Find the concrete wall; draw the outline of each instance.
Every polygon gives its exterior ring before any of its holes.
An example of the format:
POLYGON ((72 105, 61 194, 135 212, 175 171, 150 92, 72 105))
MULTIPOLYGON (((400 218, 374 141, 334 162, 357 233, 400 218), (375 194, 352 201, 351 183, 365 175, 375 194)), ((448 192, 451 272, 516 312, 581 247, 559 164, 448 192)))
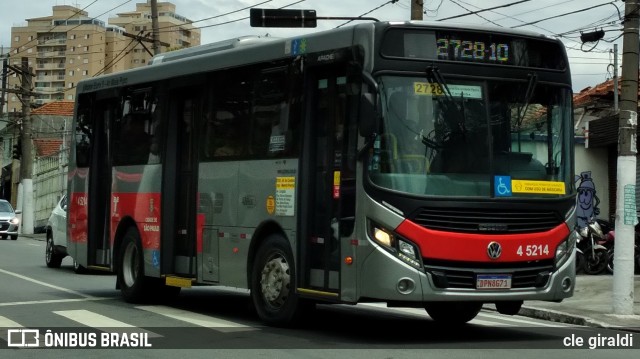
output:
MULTIPOLYGON (((576 161, 575 172, 576 177, 575 184, 578 191, 578 217, 585 216, 599 212, 597 218, 608 220, 610 215, 609 200, 609 184, 608 173, 607 148, 585 148, 584 144, 577 143, 575 147, 575 157, 576 161), (584 190, 581 195, 580 189, 584 190), (594 193, 589 193, 591 189, 594 193)), ((616 209, 611 209, 612 214, 616 209)))

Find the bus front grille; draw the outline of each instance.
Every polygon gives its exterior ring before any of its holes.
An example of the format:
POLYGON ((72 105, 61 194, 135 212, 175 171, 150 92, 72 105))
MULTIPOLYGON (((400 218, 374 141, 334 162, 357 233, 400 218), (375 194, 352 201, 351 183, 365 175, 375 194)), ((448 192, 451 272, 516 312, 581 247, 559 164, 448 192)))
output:
POLYGON ((564 220, 556 211, 527 210, 521 209, 516 210, 484 208, 458 208, 426 207, 419 210, 410 220, 428 229, 461 233, 509 234, 542 232, 550 230, 561 224, 564 220))
POLYGON ((477 271, 469 269, 438 267, 425 265, 425 271, 430 274, 436 287, 444 289, 449 288, 476 289, 476 275, 483 274, 506 274, 511 276, 511 289, 534 288, 541 288, 546 286, 553 270, 553 265, 518 269, 511 268, 477 271))

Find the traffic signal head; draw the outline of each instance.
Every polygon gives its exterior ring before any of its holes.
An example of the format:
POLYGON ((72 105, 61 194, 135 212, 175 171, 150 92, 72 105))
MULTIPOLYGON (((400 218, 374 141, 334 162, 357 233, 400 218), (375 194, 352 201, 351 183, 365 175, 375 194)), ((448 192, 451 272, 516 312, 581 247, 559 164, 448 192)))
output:
POLYGON ((15 159, 19 160, 21 157, 22 153, 21 140, 17 140, 19 141, 17 143, 13 145, 13 150, 12 155, 13 153, 13 159, 15 159))

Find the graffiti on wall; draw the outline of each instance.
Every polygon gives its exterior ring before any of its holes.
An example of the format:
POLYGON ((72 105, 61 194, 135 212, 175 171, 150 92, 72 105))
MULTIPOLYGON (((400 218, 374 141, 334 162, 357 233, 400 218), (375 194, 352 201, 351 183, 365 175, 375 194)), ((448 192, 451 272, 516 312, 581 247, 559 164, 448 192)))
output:
POLYGON ((576 176, 576 183, 578 183, 577 190, 578 194, 577 199, 577 224, 580 229, 587 226, 590 219, 598 216, 600 212, 598 206, 600 201, 596 194, 595 184, 591 176, 591 171, 581 172, 580 176, 576 176))

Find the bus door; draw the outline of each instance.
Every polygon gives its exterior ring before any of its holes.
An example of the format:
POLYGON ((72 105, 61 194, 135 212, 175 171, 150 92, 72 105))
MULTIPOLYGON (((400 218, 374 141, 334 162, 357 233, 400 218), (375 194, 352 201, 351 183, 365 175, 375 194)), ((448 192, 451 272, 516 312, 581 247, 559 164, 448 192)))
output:
POLYGON ((88 201, 87 200, 88 212, 87 224, 88 232, 88 250, 86 263, 82 257, 83 253, 78 253, 77 263, 85 263, 89 266, 106 267, 110 266, 110 244, 109 225, 111 202, 111 185, 112 173, 110 157, 111 150, 110 143, 110 121, 117 115, 116 111, 119 107, 119 97, 110 97, 102 100, 99 93, 93 112, 94 135, 93 142, 93 150, 91 154, 89 176, 88 201))
POLYGON ((346 139, 348 129, 347 118, 346 65, 332 65, 307 69, 307 89, 312 92, 307 103, 307 116, 302 164, 304 176, 302 203, 305 203, 300 212, 300 226, 303 234, 300 248, 301 286, 320 292, 338 293, 340 288, 340 244, 346 233, 353 229, 353 219, 355 208, 355 192, 352 167, 348 165, 346 139))
POLYGON ((187 275, 191 276, 195 275, 196 242, 197 238, 196 223, 197 195, 196 191, 197 183, 197 158, 196 145, 197 135, 194 130, 201 103, 199 94, 203 92, 200 88, 194 87, 173 89, 169 97, 171 101, 169 110, 171 119, 168 124, 166 158, 163 176, 165 178, 162 193, 162 217, 169 219, 163 225, 162 246, 163 250, 162 263, 162 272, 169 274, 187 275))

